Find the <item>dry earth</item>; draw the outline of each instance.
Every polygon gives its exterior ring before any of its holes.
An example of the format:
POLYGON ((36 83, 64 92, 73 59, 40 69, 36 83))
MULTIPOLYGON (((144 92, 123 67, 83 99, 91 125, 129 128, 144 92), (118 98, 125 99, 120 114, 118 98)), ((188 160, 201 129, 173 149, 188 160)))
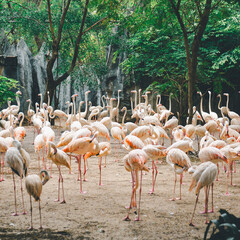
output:
MULTIPOLYGON (((174 173, 169 165, 158 163, 159 174, 157 180, 155 194, 149 196, 148 192, 151 187, 151 172, 143 176, 143 185, 141 205, 141 221, 137 222, 133 221, 127 222, 122 220, 127 214, 126 205, 129 205, 131 193, 130 173, 125 170, 122 159, 126 152, 122 148, 120 151, 120 160, 115 163, 114 152, 114 148, 111 154, 107 160, 107 167, 102 169, 102 178, 103 186, 98 186, 99 174, 97 157, 91 157, 88 162, 87 181, 83 183, 83 189, 88 192, 85 194, 80 194, 79 182, 77 182, 77 163, 72 160, 72 169, 74 174, 70 175, 67 169, 62 167, 64 181, 66 204, 61 204, 53 201, 57 198, 58 171, 55 165, 53 165, 53 178, 44 186, 41 199, 43 223, 44 230, 38 230, 39 224, 38 203, 34 202, 33 207, 34 215, 33 222, 35 230, 29 232, 28 228, 30 224, 29 203, 29 197, 25 189, 25 202, 28 215, 10 216, 14 209, 14 201, 12 175, 5 166, 5 181, 0 183, 0 239, 203 239, 204 234, 206 227, 204 223, 206 217, 198 212, 204 208, 204 196, 203 192, 201 193, 194 221, 197 227, 189 227, 189 223, 195 200, 195 196, 193 192, 189 193, 188 188, 192 177, 188 174, 184 174, 182 189, 182 200, 174 201, 168 201, 172 196, 173 189, 174 173)), ((225 188, 226 177, 221 168, 220 181, 215 183, 215 213, 209 214, 211 220, 219 217, 219 208, 225 209, 240 217, 240 208, 237 206, 240 199, 240 190, 239 164, 237 164, 237 173, 234 174, 234 182, 237 186, 230 186, 229 190, 231 194, 230 196, 225 196, 226 186, 225 188)), ((24 139, 23 146, 31 155, 31 161, 29 169, 29 174, 34 174, 38 173, 38 167, 37 158, 32 144, 33 134, 33 127, 27 127, 27 137, 24 139)), ((22 212, 22 206, 20 192, 20 181, 17 177, 17 194, 18 210, 22 212)), ((59 138, 59 131, 55 129, 56 135, 55 143, 59 138)), ((131 211, 130 218, 134 220, 135 214, 131 211)), ((198 159, 196 157, 191 159, 197 163, 198 159)), ((179 193, 179 183, 177 186, 177 196, 179 193)), ((150 168, 151 164, 149 161, 148 165, 150 168)), ((112 149, 114 145, 112 142, 112 149)))

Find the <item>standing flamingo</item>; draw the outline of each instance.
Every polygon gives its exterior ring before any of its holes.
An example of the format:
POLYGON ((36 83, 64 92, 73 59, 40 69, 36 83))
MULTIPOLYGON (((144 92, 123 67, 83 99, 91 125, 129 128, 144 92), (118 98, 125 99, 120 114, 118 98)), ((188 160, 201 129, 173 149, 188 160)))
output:
MULTIPOLYGON (((75 139, 72 141, 66 146, 63 149, 64 152, 74 153, 79 155, 78 160, 79 167, 78 165, 78 167, 80 179, 80 193, 84 193, 82 190, 82 183, 81 164, 81 155, 88 153, 86 152, 95 153, 99 153, 99 146, 97 140, 94 138, 100 133, 96 132, 95 133, 92 138, 88 137, 86 137, 75 139)), ((85 160, 84 158, 84 181, 85 179, 86 169, 85 160)))
POLYGON ((162 158, 166 156, 166 151, 162 150, 164 148, 160 145, 159 144, 160 149, 159 150, 158 145, 146 145, 148 146, 144 146, 142 149, 148 156, 152 161, 152 184, 153 186, 149 193, 152 194, 154 193, 154 189, 158 172, 157 169, 157 164, 155 162, 156 159, 162 158))
POLYGON ((40 178, 39 176, 34 174, 32 175, 28 175, 26 178, 25 182, 25 186, 30 197, 30 205, 31 217, 31 221, 30 230, 34 229, 33 228, 32 213, 32 197, 36 200, 34 201, 39 201, 39 206, 40 224, 40 229, 42 229, 42 224, 41 211, 40 198, 42 191, 42 187, 50 178, 48 172, 44 170, 41 170, 40 174, 40 178), (42 177, 44 177, 43 181, 41 181, 42 177))
POLYGON ((59 175, 58 190, 58 199, 55 201, 60 201, 60 182, 62 182, 62 187, 63 199, 61 203, 66 203, 64 196, 63 179, 61 172, 60 166, 62 165, 65 166, 70 169, 71 168, 69 164, 70 159, 69 158, 67 154, 61 150, 56 148, 55 144, 53 142, 49 141, 48 144, 47 157, 53 161, 57 166, 59 171, 59 175))
POLYGON ((4 163, 4 158, 5 154, 8 149, 8 146, 6 141, 5 138, 0 137, 0 182, 3 181, 4 181, 3 171, 4 163))
POLYGON ((175 191, 177 179, 177 175, 176 174, 179 174, 180 176, 180 195, 179 200, 181 200, 181 186, 182 182, 183 172, 188 170, 191 166, 191 162, 189 158, 186 153, 179 149, 171 149, 168 153, 166 159, 167 163, 171 165, 175 173, 175 181, 174 187, 173 198, 169 200, 174 201, 176 200, 175 195, 175 191))
POLYGON ((123 130, 118 127, 112 127, 111 130, 111 134, 114 139, 115 147, 115 157, 117 152, 117 157, 115 161, 118 161, 119 159, 119 143, 118 146, 116 146, 117 144, 117 139, 120 142, 122 142, 125 137, 125 135, 123 131, 123 130))
POLYGON ((128 155, 128 166, 131 171, 132 175, 132 179, 133 183, 130 204, 127 216, 123 219, 126 221, 130 221, 129 215, 131 207, 134 206, 136 206, 135 195, 136 195, 136 191, 139 185, 139 171, 141 171, 140 184, 139 195, 138 214, 136 219, 135 220, 135 221, 139 221, 140 219, 140 205, 142 186, 142 172, 143 170, 148 172, 149 171, 147 167, 145 165, 147 161, 148 156, 147 155, 144 151, 140 149, 135 149, 137 150, 132 150, 128 155), (135 181, 135 185, 134 183, 135 181))
MULTIPOLYGON (((205 223, 208 223, 208 200, 210 187, 212 184, 212 192, 213 190, 213 183, 217 175, 217 166, 213 163, 208 161, 201 164, 196 168, 192 176, 192 182, 190 186, 189 191, 191 191, 196 185, 196 190, 195 192, 196 196, 196 200, 191 220, 190 221, 190 226, 194 226, 193 222, 193 219, 195 211, 199 196, 201 188, 205 187, 205 205, 206 219, 205 223)), ((213 207, 213 191, 212 193, 212 209, 213 207)))
POLYGON ((102 184, 101 179, 101 171, 102 157, 105 156, 105 168, 106 166, 106 156, 110 154, 111 152, 111 144, 108 142, 103 142, 99 143, 99 152, 97 153, 95 152, 94 154, 90 152, 86 153, 84 157, 85 159, 85 160, 89 157, 96 154, 97 157, 98 155, 99 161, 99 173, 100 171, 99 186, 103 185, 102 184))
POLYGON ((15 207, 15 212, 13 215, 13 216, 17 216, 18 215, 17 210, 16 188, 14 174, 15 173, 20 177, 21 183, 21 188, 23 207, 23 214, 26 214, 24 205, 24 201, 22 183, 22 179, 25 174, 26 177, 27 173, 27 169, 29 164, 28 159, 23 157, 23 154, 21 154, 21 144, 17 141, 13 141, 13 147, 10 147, 7 151, 5 157, 6 164, 12 169, 13 183, 14 187, 15 207))

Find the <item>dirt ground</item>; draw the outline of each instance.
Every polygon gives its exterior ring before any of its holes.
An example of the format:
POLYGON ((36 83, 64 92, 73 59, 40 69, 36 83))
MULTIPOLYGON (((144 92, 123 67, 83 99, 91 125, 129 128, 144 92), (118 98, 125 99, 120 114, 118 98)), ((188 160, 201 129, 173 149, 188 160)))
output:
MULTIPOLYGON (((25 203, 28 215, 10 216, 14 211, 14 197, 12 175, 5 166, 5 181, 0 182, 0 239, 123 239, 202 239, 206 228, 205 215, 198 213, 204 209, 204 192, 201 193, 194 220, 196 227, 190 227, 189 223, 193 209, 195 200, 194 192, 188 193, 191 177, 188 173, 184 174, 182 189, 182 200, 169 201, 173 194, 174 172, 167 163, 158 164, 159 172, 154 195, 148 195, 152 183, 151 172, 143 176, 143 186, 141 204, 141 222, 132 221, 128 222, 122 220, 128 214, 125 206, 129 205, 131 193, 130 173, 125 170, 122 158, 127 152, 121 148, 119 161, 115 163, 113 140, 112 145, 112 153, 107 159, 107 166, 102 168, 102 180, 103 186, 98 185, 99 178, 98 157, 92 157, 88 159, 87 182, 83 182, 83 190, 88 192, 80 195, 80 186, 77 180, 77 163, 72 160, 72 170, 74 174, 70 175, 67 168, 62 167, 66 204, 62 204, 53 201, 57 198, 58 174, 57 166, 53 165, 53 176, 48 183, 44 185, 41 200, 43 224, 43 230, 39 230, 39 220, 38 203, 33 201, 33 225, 35 229, 32 231, 28 230, 30 223, 29 196, 24 188, 25 203)), ((234 175, 234 182, 236 186, 229 186, 230 196, 226 196, 226 177, 221 166, 220 181, 216 182, 214 192, 215 213, 208 214, 210 219, 218 219, 220 207, 240 217, 240 209, 238 205, 240 198, 240 185, 239 166, 237 162, 237 171, 234 175)), ((31 161, 28 174, 38 174, 37 156, 32 145, 33 133, 33 127, 27 127, 27 135, 23 142, 23 147, 31 154, 31 161)), ((17 176, 17 200, 18 210, 22 213, 22 205, 20 191, 20 180, 17 176)), ((55 129, 56 136, 55 143, 59 138, 59 131, 55 129)), ((133 221, 136 215, 131 211, 130 217, 133 221)), ((179 184, 177 184, 176 193, 179 194, 179 184)), ((191 159, 197 164, 197 157, 191 159)), ((147 164, 151 168, 151 161, 147 164)))

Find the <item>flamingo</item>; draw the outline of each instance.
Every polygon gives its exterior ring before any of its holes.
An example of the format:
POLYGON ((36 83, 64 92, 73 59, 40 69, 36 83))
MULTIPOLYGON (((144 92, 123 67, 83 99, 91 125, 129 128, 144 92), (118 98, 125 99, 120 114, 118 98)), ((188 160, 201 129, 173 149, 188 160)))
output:
POLYGON ((29 157, 26 158, 26 157, 25 153, 22 152, 21 145, 17 140, 13 141, 13 147, 8 148, 7 153, 6 151, 5 159, 7 166, 9 166, 12 170, 13 182, 14 188, 15 208, 15 212, 13 215, 13 216, 17 216, 18 215, 17 210, 16 188, 15 181, 14 173, 15 173, 20 177, 21 183, 21 188, 23 207, 23 214, 27 214, 26 213, 24 205, 23 189, 22 186, 22 179, 25 174, 26 177, 27 173, 27 169, 29 164, 29 157))
POLYGON ((29 99, 25 101, 29 103, 28 108, 27 114, 29 118, 28 121, 30 125, 30 121, 31 117, 35 114, 35 111, 30 108, 31 104, 31 99, 29 99))
POLYGON ((200 106, 200 111, 203 118, 206 123, 207 121, 212 119, 211 115, 206 112, 203 111, 203 105, 202 107, 203 103, 203 96, 201 92, 197 92, 200 96, 201 97, 200 106))
MULTIPOLYGON (((95 153, 99 153, 99 145, 95 138, 97 137, 99 133, 97 132, 96 131, 92 138, 88 137, 86 137, 75 139, 72 141, 66 146, 63 149, 64 152, 74 153, 80 155, 78 158, 78 162, 79 166, 78 167, 80 179, 80 193, 84 193, 82 190, 82 183, 81 164, 81 155, 88 153, 86 152, 95 153)), ((85 162, 85 158, 84 160, 84 181, 85 179, 86 169, 85 162)))
POLYGON ((0 158, 0 182, 3 181, 4 181, 3 171, 4 163, 4 158, 5 154, 8 149, 8 146, 6 140, 4 138, 0 137, 0 155, 1 153, 0 158))
POLYGON ((85 94, 85 102, 84 100, 85 104, 85 110, 82 114, 81 112, 81 117, 84 118, 86 118, 87 114, 88 99, 88 94, 92 91, 86 91, 85 94))
POLYGON ((175 173, 175 183, 174 185, 173 198, 169 200, 174 201, 176 200, 175 195, 175 191, 177 179, 177 175, 176 174, 179 174, 180 176, 180 197, 176 199, 182 200, 181 199, 181 189, 183 173, 184 171, 188 171, 188 170, 191 166, 191 162, 189 158, 186 153, 181 150, 176 148, 177 149, 171 149, 167 154, 167 155, 166 159, 167 163, 171 165, 175 173))
POLYGON ((128 155, 128 170, 130 170, 132 174, 132 179, 133 183, 130 204, 127 216, 123 219, 126 221, 130 221, 129 215, 131 207, 133 206, 135 207, 136 206, 136 202, 135 198, 136 194, 136 191, 139 185, 139 171, 141 171, 140 184, 139 195, 138 212, 135 221, 139 221, 140 219, 140 205, 142 186, 142 172, 143 170, 148 172, 149 171, 145 164, 146 164, 147 160, 147 155, 143 150, 139 149, 134 149, 136 150, 132 150, 128 155), (134 183, 135 181, 135 185, 134 183))
POLYGON ((122 147, 127 150, 130 151, 128 150, 138 149, 142 149, 144 146, 144 144, 142 140, 136 136, 132 135, 129 135, 125 137, 123 143, 122 147))
MULTIPOLYGON (((201 188, 205 187, 205 212, 208 213, 208 201, 210 186, 212 186, 212 210, 213 208, 213 183, 216 178, 217 174, 217 166, 213 163, 209 161, 207 162, 201 163, 196 169, 192 176, 192 182, 190 186, 189 191, 191 191, 196 185, 196 190, 195 192, 196 196, 196 200, 191 220, 190 221, 190 226, 194 226, 193 221, 193 219, 195 211, 199 196, 201 188)), ((205 223, 208 223, 208 215, 207 213, 205 223)))
POLYGON ((118 99, 117 106, 116 107, 112 109, 113 119, 116 117, 116 121, 118 122, 119 114, 119 109, 120 99, 119 95, 122 90, 118 90, 118 99))
POLYGON ((58 192, 58 199, 55 201, 60 201, 60 182, 62 182, 62 189, 63 199, 61 203, 66 203, 64 196, 63 179, 61 172, 60 166, 62 165, 65 166, 71 170, 71 168, 69 164, 70 159, 69 158, 67 154, 61 150, 56 148, 55 144, 53 142, 49 141, 48 144, 47 155, 48 159, 50 159, 57 165, 59 172, 58 192))
POLYGON ((153 186, 149 193, 152 194, 154 193, 154 189, 158 172, 157 169, 157 164, 155 162, 156 159, 162 158, 166 156, 166 151, 164 151, 162 146, 160 144, 159 146, 155 145, 146 145, 148 146, 144 146, 142 149, 148 156, 152 161, 152 184, 153 186), (160 146, 160 150, 159 148, 160 146))
POLYGON ((228 93, 224 93, 225 96, 227 96, 227 104, 226 102, 227 113, 229 117, 229 118, 233 119, 234 118, 240 119, 240 117, 236 112, 230 111, 228 107, 229 99, 229 94, 228 93))
MULTIPOLYGON (((40 149, 43 149, 42 152, 43 152, 43 156, 42 161, 43 159, 43 164, 44 166, 44 147, 46 146, 46 142, 44 140, 43 134, 38 134, 40 135, 37 135, 34 141, 34 145, 35 151, 36 152, 38 153, 38 157, 39 169, 40 172, 40 157, 39 153, 40 149)), ((45 170, 46 168, 46 163, 45 165, 45 170)))
POLYGON ((37 175, 33 174, 26 177, 25 184, 26 189, 30 197, 30 205, 31 217, 31 221, 30 230, 34 229, 33 228, 32 213, 32 197, 36 200, 34 201, 39 201, 39 206, 40 224, 40 229, 42 229, 42 224, 41 211, 40 198, 42 191, 42 187, 50 178, 48 172, 44 170, 41 170, 40 173, 40 177, 37 175), (42 182, 41 180, 43 175, 44 178, 42 182))
POLYGON ((97 154, 95 152, 94 154, 91 152, 86 153, 84 157, 85 159, 85 160, 89 157, 96 154, 96 156, 98 156, 99 160, 99 170, 100 174, 99 181, 99 186, 103 185, 102 184, 101 179, 101 171, 102 157, 105 156, 105 168, 106 166, 106 156, 110 154, 111 152, 111 144, 108 142, 102 142, 100 143, 99 144, 99 152, 97 154))
MULTIPOLYGON (((200 150, 198 155, 201 162, 205 162, 210 161, 216 164, 217 164, 218 169, 217 180, 218 180, 219 171, 219 167, 218 163, 224 161, 226 163, 228 163, 228 161, 226 157, 222 152, 222 151, 217 148, 209 146, 209 147, 202 148, 201 150, 200 150)), ((212 144, 213 145, 214 141, 212 144)))
POLYGON ((22 125, 24 118, 24 114, 25 113, 21 112, 18 115, 18 120, 22 117, 21 121, 20 122, 19 127, 15 128, 14 131, 14 135, 16 140, 21 141, 23 140, 26 135, 26 131, 24 127, 22 127, 22 125))
POLYGON ((117 140, 121 142, 122 142, 125 137, 125 135, 123 131, 123 130, 118 127, 115 127, 111 128, 111 134, 114 139, 115 147, 115 156, 117 151, 117 161, 119 158, 119 144, 117 148, 116 146, 117 142, 116 142, 117 140))
POLYGON ((224 116, 227 115, 227 107, 226 106, 224 107, 225 106, 220 107, 221 101, 221 95, 219 94, 216 96, 219 97, 218 109, 220 110, 222 117, 222 118, 226 117, 224 116))
POLYGON ((218 115, 214 112, 211 111, 211 91, 208 91, 209 95, 209 111, 210 115, 213 120, 217 120, 218 119, 218 115))

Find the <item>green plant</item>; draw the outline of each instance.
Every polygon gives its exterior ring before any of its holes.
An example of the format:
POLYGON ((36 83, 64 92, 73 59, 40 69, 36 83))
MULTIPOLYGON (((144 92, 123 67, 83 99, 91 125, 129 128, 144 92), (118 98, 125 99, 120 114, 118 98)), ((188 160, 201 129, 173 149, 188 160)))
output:
POLYGON ((9 100, 14 100, 15 94, 15 90, 20 88, 18 81, 2 76, 0 76, 0 107, 9 100))

